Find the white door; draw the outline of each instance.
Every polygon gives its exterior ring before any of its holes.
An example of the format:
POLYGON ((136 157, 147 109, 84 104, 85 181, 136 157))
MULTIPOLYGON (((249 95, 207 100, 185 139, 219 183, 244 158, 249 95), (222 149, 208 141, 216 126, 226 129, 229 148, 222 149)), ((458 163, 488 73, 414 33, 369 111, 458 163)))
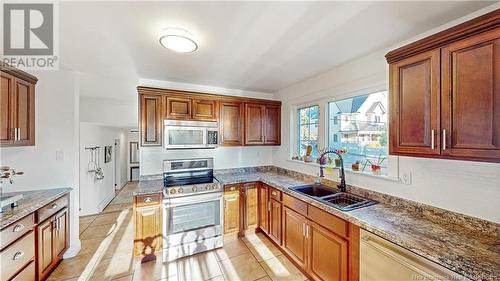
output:
POLYGON ((114 186, 115 190, 119 189, 121 188, 120 179, 120 139, 115 139, 114 144, 114 159, 113 163, 114 177, 114 186))

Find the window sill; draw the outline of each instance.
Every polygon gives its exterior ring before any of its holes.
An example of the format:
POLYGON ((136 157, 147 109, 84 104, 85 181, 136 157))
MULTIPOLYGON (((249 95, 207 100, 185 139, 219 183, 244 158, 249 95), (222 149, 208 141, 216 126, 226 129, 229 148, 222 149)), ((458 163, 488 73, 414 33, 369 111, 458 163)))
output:
MULTIPOLYGON (((387 175, 375 175, 369 172, 353 171, 350 169, 345 169, 345 173, 349 174, 353 174, 362 176, 374 178, 393 182, 400 182, 400 179, 396 177, 392 177, 387 175)), ((310 166, 312 167, 316 167, 319 169, 320 165, 318 163, 314 162, 306 162, 298 160, 287 159, 288 163, 289 162, 310 166)), ((340 169, 338 168, 333 168, 336 169, 340 169)))

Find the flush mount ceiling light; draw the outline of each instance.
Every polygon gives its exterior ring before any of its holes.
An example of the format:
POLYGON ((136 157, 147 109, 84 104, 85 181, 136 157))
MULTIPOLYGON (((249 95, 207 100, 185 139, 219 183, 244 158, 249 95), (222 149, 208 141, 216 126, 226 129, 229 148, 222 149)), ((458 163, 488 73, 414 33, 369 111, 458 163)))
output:
POLYGON ((158 37, 160 44, 164 47, 172 51, 183 53, 190 53, 195 51, 198 49, 198 45, 194 38, 194 36, 189 32, 183 29, 179 28, 166 28, 159 32, 158 37))

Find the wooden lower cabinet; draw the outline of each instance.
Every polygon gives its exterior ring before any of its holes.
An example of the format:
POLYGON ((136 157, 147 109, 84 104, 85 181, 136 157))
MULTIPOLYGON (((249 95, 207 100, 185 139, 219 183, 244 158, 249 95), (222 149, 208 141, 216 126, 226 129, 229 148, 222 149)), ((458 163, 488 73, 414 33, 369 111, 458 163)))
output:
POLYGON ((284 206, 283 213, 283 241, 282 246, 284 251, 299 265, 304 268, 308 265, 306 263, 307 247, 306 231, 307 223, 307 219, 303 216, 284 206))
POLYGON ((224 194, 223 202, 224 206, 224 234, 238 233, 240 230, 240 198, 239 191, 235 191, 230 193, 224 194))
POLYGON ((261 184, 259 191, 259 229, 266 234, 311 280, 334 281, 359 280, 359 228, 342 219, 324 211, 271 187, 261 184), (268 214, 267 229, 265 229, 266 221, 261 219, 268 214), (276 193, 272 196, 268 195, 271 190, 276 193), (284 198, 280 201, 276 199, 284 198))
POLYGON ((134 246, 136 255, 145 256, 153 255, 156 252, 162 250, 162 209, 161 204, 157 203, 138 207, 137 199, 135 204, 136 204, 134 213, 135 221, 135 233, 134 246))
POLYGON ((269 231, 269 189, 267 185, 263 184, 259 184, 258 189, 258 225, 260 229, 266 233, 270 232, 269 231))
POLYGON ((44 280, 48 275, 57 265, 62 258, 62 256, 68 247, 68 227, 69 229, 68 209, 65 208, 43 222, 38 227, 38 272, 39 280, 44 280))
POLYGON ((258 192, 257 183, 249 183, 243 185, 244 201, 245 206, 244 213, 244 221, 243 228, 244 230, 253 229, 257 227, 258 221, 258 210, 257 206, 258 198, 258 192))
POLYGON ((338 236, 317 224, 310 221, 308 227, 307 233, 308 241, 308 259, 307 272, 312 276, 314 280, 318 280, 339 281, 348 280, 348 240, 338 236))
POLYGON ((281 245, 281 233, 282 223, 281 219, 282 207, 282 203, 276 200, 272 199, 271 198, 270 205, 270 222, 269 233, 270 237, 274 239, 277 243, 281 245))

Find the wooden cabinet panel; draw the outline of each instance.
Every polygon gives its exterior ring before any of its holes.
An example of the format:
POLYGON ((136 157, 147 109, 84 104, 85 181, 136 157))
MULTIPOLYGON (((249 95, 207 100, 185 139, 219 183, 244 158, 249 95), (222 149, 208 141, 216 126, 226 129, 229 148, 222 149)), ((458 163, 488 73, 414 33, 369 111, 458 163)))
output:
POLYGON ((220 145, 227 146, 239 146, 243 145, 243 124, 243 103, 237 102, 220 102, 220 145))
POLYGON ((265 106, 265 129, 264 142, 265 144, 278 145, 281 143, 281 106, 265 106))
POLYGON ((439 93, 439 86, 440 82, 439 71, 439 50, 431 51, 406 59, 397 62, 390 65, 390 107, 391 117, 390 124, 391 128, 390 135, 390 154, 412 154, 416 155, 421 154, 440 154, 438 133, 440 128, 439 119, 440 114, 439 93))
POLYGON ((316 280, 341 281, 348 280, 348 241, 330 232, 314 222, 309 222, 308 241, 308 268, 307 272, 316 280))
POLYGON ((270 232, 269 231, 269 192, 269 187, 266 185, 261 183, 258 187, 258 215, 259 225, 260 229, 266 233, 270 232))
POLYGON ((61 258, 68 246, 68 226, 69 228, 68 219, 68 208, 59 213, 55 216, 54 225, 54 255, 61 258))
POLYGON ((28 266, 27 266, 12 279, 9 281, 35 281, 35 261, 31 261, 28 266))
POLYGON ((191 119, 192 115, 192 100, 189 98, 175 97, 171 97, 167 96, 166 99, 166 114, 165 118, 170 119, 191 119))
POLYGON ((313 206, 309 206, 308 211, 308 218, 314 221, 330 231, 340 236, 347 238, 349 234, 348 230, 349 226, 348 222, 340 218, 330 214, 318 208, 313 206))
POLYGON ((235 233, 239 232, 240 228, 240 196, 238 191, 234 192, 231 192, 227 194, 224 194, 224 234, 235 233))
POLYGON ((192 110, 193 114, 192 115, 192 119, 207 121, 217 121, 218 116, 218 112, 217 101, 213 100, 203 100, 193 99, 192 102, 192 110))
POLYGON ((0 280, 8 280, 12 277, 32 260, 35 254, 34 246, 35 246, 34 234, 35 233, 31 232, 0 252, 1 271, 0 272, 0 280))
POLYGON ((264 106, 260 104, 245 103, 245 145, 255 145, 264 144, 264 127, 265 121, 264 123, 265 117, 264 106))
POLYGON ((244 184, 245 196, 245 212, 244 210, 245 222, 244 229, 248 229, 257 227, 258 221, 257 217, 258 217, 257 213, 258 195, 257 183, 244 184))
POLYGON ((141 145, 144 146, 161 146, 162 135, 162 117, 161 119, 162 98, 161 96, 149 95, 140 95, 140 113, 141 145))
POLYGON ((35 111, 34 92, 34 85, 19 79, 15 79, 13 98, 14 123, 13 127, 17 129, 17 140, 14 141, 19 145, 34 145, 35 139, 35 124, 34 115, 35 111))
POLYGON ((282 206, 281 202, 279 202, 271 198, 270 203, 270 213, 269 211, 270 220, 269 233, 271 237, 272 238, 279 244, 281 245, 281 235, 282 223, 281 219, 282 213, 282 206))
POLYGON ((162 212, 161 205, 155 205, 157 206, 135 207, 135 251, 136 255, 141 255, 145 256, 150 255, 157 251, 162 249, 162 212))
POLYGON ((442 49, 441 55, 442 59, 442 124, 446 134, 442 137, 446 144, 442 149, 443 155, 458 157, 475 158, 475 157, 491 159, 500 163, 500 27, 490 31, 450 44, 442 49))
POLYGON ((51 266, 55 260, 54 251, 54 233, 53 235, 54 228, 53 219, 49 219, 45 221, 45 222, 38 226, 38 275, 41 280, 50 272, 51 266))
POLYGON ((283 212, 283 248, 289 255, 293 260, 303 268, 307 267, 306 266, 307 246, 306 229, 307 225, 307 221, 305 217, 286 207, 284 207, 283 212))
POLYGON ((0 75, 0 85, 1 89, 0 96, 0 140, 1 144, 12 144, 14 140, 14 136, 12 124, 12 116, 13 118, 12 109, 12 96, 14 80, 14 77, 8 74, 2 72, 0 75))

